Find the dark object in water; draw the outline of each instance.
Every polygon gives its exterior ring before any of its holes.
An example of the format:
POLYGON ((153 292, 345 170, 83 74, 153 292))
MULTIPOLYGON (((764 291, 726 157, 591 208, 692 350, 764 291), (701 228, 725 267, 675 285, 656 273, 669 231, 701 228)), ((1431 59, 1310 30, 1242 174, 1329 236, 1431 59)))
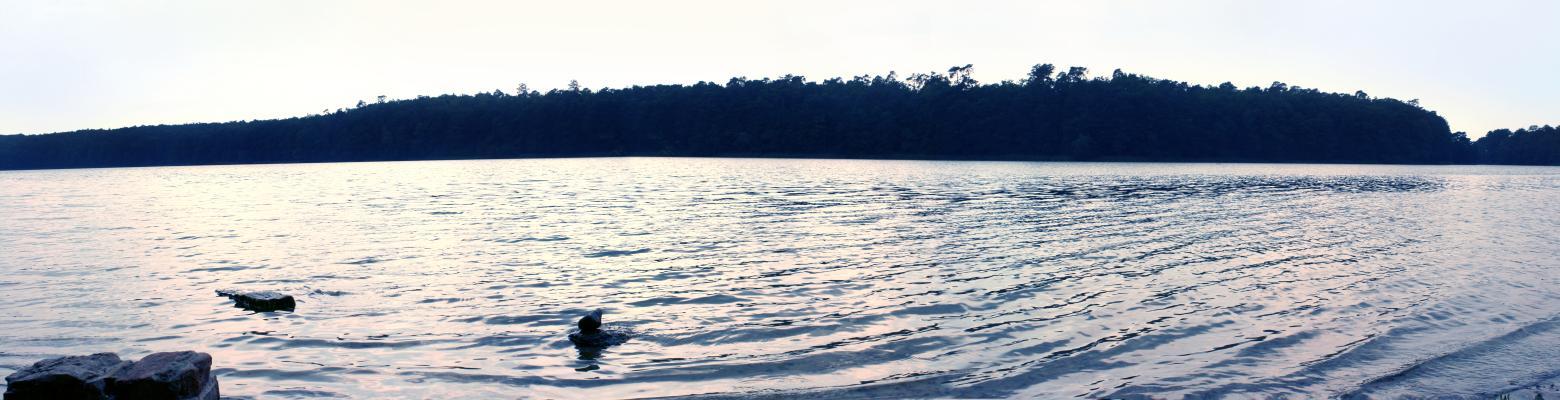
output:
POLYGON ((3 396, 7 400, 44 399, 106 399, 105 379, 126 365, 115 353, 99 353, 85 356, 69 356, 42 360, 6 376, 7 388, 3 396))
POLYGON ((600 308, 582 317, 578 322, 580 333, 587 334, 597 333, 602 324, 602 316, 603 312, 600 308))
POLYGON ((190 351, 154 353, 120 370, 108 378, 107 391, 112 398, 120 399, 218 400, 220 396, 216 378, 211 373, 212 358, 209 354, 190 351))
POLYGON ((210 371, 212 359, 209 354, 190 351, 165 353, 154 353, 136 362, 124 362, 115 353, 101 353, 85 356, 70 356, 43 360, 7 376, 7 389, 4 394, 5 400, 48 399, 74 399, 113 400, 137 399, 216 400, 220 398, 217 381, 210 371))
POLYGON ((627 333, 609 330, 603 330, 593 333, 570 333, 569 338, 577 347, 596 348, 602 348, 616 345, 624 343, 628 341, 630 337, 627 333))
POLYGON ((278 311, 293 311, 296 306, 295 300, 292 296, 270 291, 244 292, 218 290, 216 293, 234 300, 237 307, 259 312, 278 311))
POLYGON ((589 348, 601 348, 621 344, 629 340, 628 333, 606 329, 601 329, 603 311, 598 309, 581 318, 578 323, 579 331, 568 335, 569 340, 578 347, 589 348))

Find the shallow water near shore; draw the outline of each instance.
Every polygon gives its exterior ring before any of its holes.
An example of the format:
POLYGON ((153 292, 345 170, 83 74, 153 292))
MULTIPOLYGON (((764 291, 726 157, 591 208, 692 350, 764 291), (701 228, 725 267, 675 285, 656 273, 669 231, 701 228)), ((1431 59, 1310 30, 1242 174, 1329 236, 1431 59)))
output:
POLYGON ((1560 167, 968 162, 638 158, 605 158, 183 167, 0 172, 0 376, 45 357, 111 351, 127 358, 185 349, 210 352, 223 395, 241 397, 497 397, 606 398, 717 394, 744 397, 1101 397, 1492 395, 1560 375, 1560 167), (575 318, 594 308, 605 308, 607 325, 633 334, 629 343, 582 354, 566 338, 575 318), (272 290, 297 296, 296 312, 253 313, 236 308, 217 289, 272 290))

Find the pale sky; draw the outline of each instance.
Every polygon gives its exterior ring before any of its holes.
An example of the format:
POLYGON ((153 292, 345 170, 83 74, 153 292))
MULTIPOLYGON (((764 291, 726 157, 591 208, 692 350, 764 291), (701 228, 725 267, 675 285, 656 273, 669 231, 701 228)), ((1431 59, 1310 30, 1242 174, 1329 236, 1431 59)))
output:
POLYGON ((1250 1, 712 1, 390 1, 380 0, 148 1, 0 0, 0 135, 139 125, 279 118, 344 107, 382 94, 394 98, 513 89, 522 81, 539 90, 564 86, 572 78, 591 88, 663 83, 724 82, 732 76, 771 77, 791 73, 814 79, 869 74, 925 72, 971 63, 981 81, 1019 80, 1033 63, 1089 67, 1093 76, 1108 75, 1113 69, 1194 83, 1265 87, 1273 81, 1337 92, 1364 90, 1374 96, 1417 100, 1475 138, 1491 129, 1560 123, 1560 1, 1250 1))

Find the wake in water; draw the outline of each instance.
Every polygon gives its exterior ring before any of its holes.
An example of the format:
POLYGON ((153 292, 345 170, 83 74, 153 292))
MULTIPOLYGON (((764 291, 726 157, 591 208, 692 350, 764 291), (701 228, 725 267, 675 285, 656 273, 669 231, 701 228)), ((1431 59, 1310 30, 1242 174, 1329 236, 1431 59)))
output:
POLYGON ((1440 396, 1464 396, 1474 398, 1487 398, 1523 388, 1535 386, 1560 377, 1560 315, 1523 326, 1509 333, 1475 343, 1411 365, 1398 372, 1370 380, 1359 388, 1346 394, 1343 398, 1395 398, 1429 394, 1440 396))

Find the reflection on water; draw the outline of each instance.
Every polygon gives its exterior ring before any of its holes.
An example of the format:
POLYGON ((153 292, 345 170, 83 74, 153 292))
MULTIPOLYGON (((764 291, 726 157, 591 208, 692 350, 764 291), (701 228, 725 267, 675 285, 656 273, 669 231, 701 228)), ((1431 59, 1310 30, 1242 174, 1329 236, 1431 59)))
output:
POLYGON ((617 397, 706 394, 890 397, 978 397, 1479 394, 1540 380, 1560 372, 1560 238, 1560 168, 932 162, 696 159, 570 159, 247 166, 0 172, 0 375, 45 356, 115 351, 132 359, 152 352, 194 348, 214 354, 223 394, 256 397, 617 397), (633 332, 633 341, 586 355, 564 337, 580 314, 606 308, 608 325, 633 332), (299 296, 296 313, 248 313, 213 293, 214 289, 276 290, 299 296))

